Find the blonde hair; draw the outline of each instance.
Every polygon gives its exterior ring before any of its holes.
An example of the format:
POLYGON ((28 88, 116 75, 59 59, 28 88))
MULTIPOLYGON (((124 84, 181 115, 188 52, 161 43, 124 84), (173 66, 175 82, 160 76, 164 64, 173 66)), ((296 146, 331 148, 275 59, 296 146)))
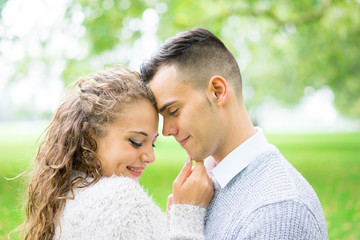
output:
POLYGON ((28 199, 26 203, 26 221, 17 229, 25 233, 25 239, 52 239, 55 233, 55 223, 59 223, 60 213, 67 199, 74 199, 73 190, 79 186, 84 187, 96 182, 101 178, 101 164, 95 153, 97 144, 93 136, 101 136, 104 124, 114 121, 117 113, 121 112, 121 108, 126 104, 138 100, 148 100, 155 106, 155 100, 149 89, 140 79, 140 74, 119 65, 99 72, 91 76, 80 78, 76 83, 78 90, 73 89, 71 93, 62 103, 57 110, 52 121, 45 131, 45 137, 40 146, 34 161, 35 170, 28 186, 28 199), (85 174, 75 179, 71 178, 72 173, 77 170, 85 174), (92 181, 88 182, 89 177, 92 181))

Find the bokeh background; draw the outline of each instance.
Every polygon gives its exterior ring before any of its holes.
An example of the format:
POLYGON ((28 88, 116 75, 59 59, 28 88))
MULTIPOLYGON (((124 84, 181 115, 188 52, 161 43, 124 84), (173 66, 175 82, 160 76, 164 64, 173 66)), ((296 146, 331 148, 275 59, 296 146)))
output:
MULTIPOLYGON (((24 220, 23 204, 26 198, 26 187, 28 175, 11 180, 29 167, 36 152, 40 135, 50 121, 53 113, 69 87, 79 77, 119 63, 137 71, 142 61, 150 56, 165 39, 179 32, 196 27, 206 27, 221 38, 234 54, 242 71, 245 99, 252 121, 263 128, 270 142, 276 145, 287 159, 299 170, 315 189, 321 202, 327 223, 330 239, 360 239, 360 108, 360 0, 311 0, 307 1, 263 0, 232 1, 188 0, 33 0, 0 0, 0 239, 6 239, 7 234, 24 220)), ((148 168, 141 179, 141 183, 161 208, 165 209, 167 196, 171 191, 171 185, 185 161, 187 153, 172 139, 160 137, 155 150, 157 161, 148 168)), ((15 233, 10 239, 19 239, 15 233)))

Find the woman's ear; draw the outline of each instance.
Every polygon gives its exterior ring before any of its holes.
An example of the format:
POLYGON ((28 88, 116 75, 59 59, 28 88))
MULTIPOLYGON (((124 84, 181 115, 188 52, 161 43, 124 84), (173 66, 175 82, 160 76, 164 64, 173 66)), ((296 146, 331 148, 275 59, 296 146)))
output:
POLYGON ((214 75, 209 81, 207 89, 207 94, 210 102, 214 103, 218 105, 224 105, 227 101, 229 97, 229 87, 227 82, 223 77, 218 75, 214 75))

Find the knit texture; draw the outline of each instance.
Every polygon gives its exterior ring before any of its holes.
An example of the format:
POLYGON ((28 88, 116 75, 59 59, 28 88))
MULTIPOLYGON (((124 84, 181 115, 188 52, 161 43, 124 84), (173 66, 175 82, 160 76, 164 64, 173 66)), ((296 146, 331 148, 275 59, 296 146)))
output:
POLYGON ((67 200, 64 208, 61 213, 60 220, 60 225, 56 223, 56 231, 54 239, 72 240, 99 239, 107 240, 118 239, 132 240, 141 239, 204 239, 203 230, 204 218, 206 210, 200 207, 185 205, 173 205, 171 209, 169 218, 172 223, 168 225, 175 227, 174 231, 168 229, 165 216, 161 209, 157 206, 143 189, 138 182, 129 178, 115 177, 103 178, 98 182, 87 187, 74 190, 75 196, 75 200, 67 200), (188 224, 188 219, 183 217, 185 213, 192 221, 188 224))
POLYGON ((300 239, 312 239, 317 240, 328 239, 326 224, 320 203, 315 192, 309 184, 301 175, 279 152, 274 150, 261 153, 257 156, 249 166, 235 176, 224 188, 220 188, 219 184, 214 180, 215 191, 214 196, 208 208, 207 215, 205 219, 205 233, 206 239, 275 239, 279 240, 300 239))
POLYGON ((204 230, 204 218, 206 213, 206 209, 201 207, 194 206, 194 205, 177 204, 171 206, 170 213, 170 219, 169 223, 171 231, 171 239, 205 239, 203 232, 204 230), (202 215, 202 218, 198 217, 202 215))

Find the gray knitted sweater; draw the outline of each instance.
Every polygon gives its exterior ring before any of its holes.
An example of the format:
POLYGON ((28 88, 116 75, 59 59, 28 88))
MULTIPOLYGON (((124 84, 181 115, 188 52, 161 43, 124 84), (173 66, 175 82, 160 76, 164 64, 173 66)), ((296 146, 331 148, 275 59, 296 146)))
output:
POLYGON ((302 176, 280 153, 274 146, 272 150, 268 150, 260 153, 245 169, 240 172, 223 188, 214 180, 215 190, 214 197, 210 203, 205 221, 205 233, 206 239, 281 239, 287 240, 292 239, 312 239, 317 240, 328 239, 326 224, 320 203, 315 192, 309 184, 302 176))

